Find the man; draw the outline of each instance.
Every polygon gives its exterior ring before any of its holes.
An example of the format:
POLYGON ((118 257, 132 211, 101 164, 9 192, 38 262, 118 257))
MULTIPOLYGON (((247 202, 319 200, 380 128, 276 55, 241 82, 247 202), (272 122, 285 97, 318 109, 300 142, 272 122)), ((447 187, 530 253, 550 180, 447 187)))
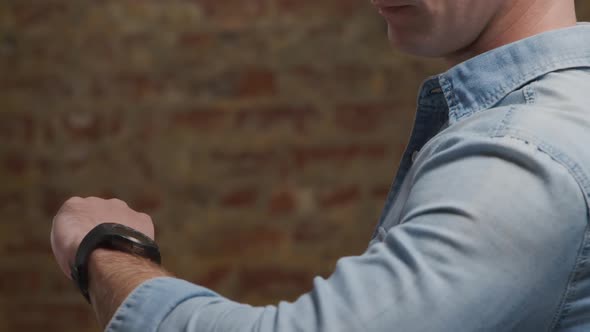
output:
MULTIPOLYGON (((395 47, 412 54, 445 58, 454 68, 425 81, 420 91, 415 126, 377 228, 365 254, 341 259, 329 279, 315 278, 313 290, 292 303, 282 302, 277 306, 255 307, 232 302, 203 287, 170 277, 155 262, 157 253, 130 254, 128 249, 93 248, 98 235, 87 235, 97 224, 112 222, 128 226, 154 239, 154 231, 150 217, 132 210, 119 200, 71 198, 55 216, 51 239, 55 256, 66 276, 72 273, 78 281, 88 275, 90 299, 100 322, 109 331, 397 331, 409 332, 418 331, 590 331, 590 232, 587 227, 590 196, 590 56, 590 25, 576 24, 574 0, 372 0, 389 25, 389 38, 395 47)), ((152 247, 150 239, 136 240, 152 247)))

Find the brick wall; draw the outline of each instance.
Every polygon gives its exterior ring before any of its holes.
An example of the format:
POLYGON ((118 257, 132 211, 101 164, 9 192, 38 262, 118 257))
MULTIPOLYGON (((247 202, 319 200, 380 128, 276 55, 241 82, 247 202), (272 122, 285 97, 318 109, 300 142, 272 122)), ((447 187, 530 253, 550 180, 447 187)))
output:
MULTIPOLYGON (((268 304, 293 299, 310 289, 313 276, 329 276, 338 257, 363 253, 411 129, 416 91, 422 79, 443 69, 440 63, 407 57, 392 51, 387 42, 385 24, 365 0, 168 0, 123 1, 1 0, 0 9, 0 331, 97 331, 92 314, 77 291, 61 274, 53 260, 48 240, 52 216, 67 197, 74 195, 122 198, 134 208, 153 215, 166 266, 180 277, 208 286, 228 297, 253 304, 268 304)), ((580 2, 580 19, 590 18, 590 5, 580 2)))

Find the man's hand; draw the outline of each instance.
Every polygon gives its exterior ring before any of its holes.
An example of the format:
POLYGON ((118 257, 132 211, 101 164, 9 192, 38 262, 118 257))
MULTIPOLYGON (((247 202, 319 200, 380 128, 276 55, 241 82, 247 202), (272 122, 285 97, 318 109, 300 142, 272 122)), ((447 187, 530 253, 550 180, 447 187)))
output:
POLYGON ((77 250, 83 238, 97 225, 110 222, 122 224, 138 231, 153 239, 154 239, 154 227, 150 216, 144 213, 140 213, 133 210, 123 201, 116 199, 106 200, 94 197, 85 198, 73 197, 66 201, 53 219, 53 224, 51 234, 51 244, 54 255, 60 267, 67 277, 71 279, 71 268, 74 261, 77 250))

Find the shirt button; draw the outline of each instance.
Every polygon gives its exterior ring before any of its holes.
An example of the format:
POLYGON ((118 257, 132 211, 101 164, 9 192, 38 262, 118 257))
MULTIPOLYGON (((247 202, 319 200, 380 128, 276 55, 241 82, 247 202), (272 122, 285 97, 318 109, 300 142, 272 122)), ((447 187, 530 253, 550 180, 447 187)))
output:
POLYGON ((419 151, 414 151, 411 156, 411 160, 413 164, 414 163, 417 157, 419 151))

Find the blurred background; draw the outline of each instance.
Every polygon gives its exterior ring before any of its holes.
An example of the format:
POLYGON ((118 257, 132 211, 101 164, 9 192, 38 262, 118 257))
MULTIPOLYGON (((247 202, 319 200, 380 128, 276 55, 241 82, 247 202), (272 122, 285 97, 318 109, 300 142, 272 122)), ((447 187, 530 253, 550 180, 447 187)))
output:
MULTIPOLYGON (((281 300, 293 300, 311 288, 314 275, 329 276, 339 257, 364 253, 412 128, 417 90, 423 79, 446 69, 441 62, 404 56, 391 49, 387 40, 385 24, 367 0, 118 0, 89 1, 41 0, 0 0, 0 331, 98 331, 91 309, 54 263, 49 243, 50 221, 62 203, 71 196, 117 197, 153 217, 165 267, 180 277, 211 288, 227 297, 254 305, 274 304, 281 300)), ((590 2, 578 1, 579 20, 590 20, 590 2)))

